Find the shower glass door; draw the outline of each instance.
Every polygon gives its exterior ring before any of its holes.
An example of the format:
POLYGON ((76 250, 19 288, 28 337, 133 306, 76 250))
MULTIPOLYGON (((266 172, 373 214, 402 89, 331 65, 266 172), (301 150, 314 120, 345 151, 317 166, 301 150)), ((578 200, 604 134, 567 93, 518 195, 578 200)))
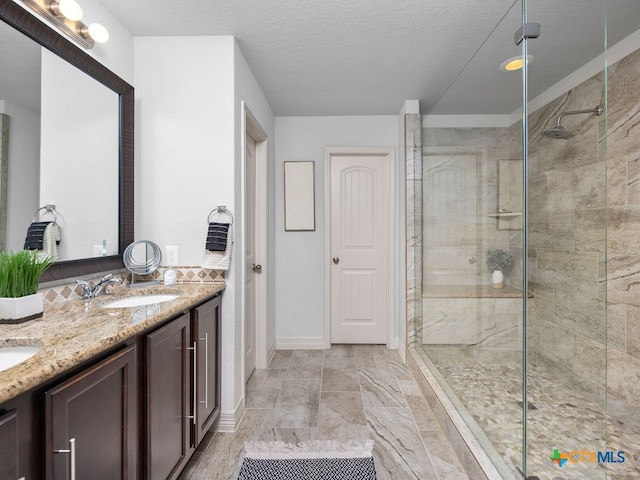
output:
POLYGON ((408 174, 408 188, 420 200, 407 225, 421 232, 419 247, 415 249, 415 294, 420 307, 415 309, 415 334, 410 341, 503 478, 578 479, 615 479, 640 478, 637 456, 640 449, 640 235, 640 142, 636 127, 640 121, 640 2, 636 0, 508 0, 471 58, 444 96, 423 118, 421 168, 408 174), (495 96, 486 95, 471 102, 457 102, 467 92, 489 83, 497 87, 495 96), (526 22, 540 24, 540 35, 515 44, 514 34, 526 22), (527 68, 513 72, 497 70, 504 59, 530 55, 527 68), (499 258, 510 259, 501 266, 503 288, 495 288, 493 271, 499 258))
POLYGON ((638 222, 629 217, 639 199, 628 195, 634 183, 632 156, 638 155, 638 142, 630 137, 632 119, 637 115, 639 53, 640 3, 634 0, 607 1, 603 0, 524 0, 523 7, 529 22, 541 23, 540 38, 526 40, 527 50, 534 59, 527 70, 523 132, 528 136, 524 150, 526 203, 524 244, 527 250, 526 289, 533 295, 525 312, 526 370, 525 473, 543 479, 615 479, 638 478, 640 471, 632 458, 640 441, 638 410, 638 357, 630 346, 638 295, 632 294, 637 260, 629 256, 638 250, 637 236, 628 236, 638 222))

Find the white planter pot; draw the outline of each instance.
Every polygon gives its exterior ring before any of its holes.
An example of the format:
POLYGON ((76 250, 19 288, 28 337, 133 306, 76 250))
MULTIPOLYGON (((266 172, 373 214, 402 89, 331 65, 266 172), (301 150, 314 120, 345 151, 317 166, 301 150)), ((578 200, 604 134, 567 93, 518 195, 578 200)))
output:
POLYGON ((492 287, 498 289, 500 289, 504 287, 504 277, 503 272, 499 270, 495 270, 492 274, 492 287))
POLYGON ((18 298, 0 298, 0 323, 20 323, 43 316, 43 297, 42 292, 18 298))

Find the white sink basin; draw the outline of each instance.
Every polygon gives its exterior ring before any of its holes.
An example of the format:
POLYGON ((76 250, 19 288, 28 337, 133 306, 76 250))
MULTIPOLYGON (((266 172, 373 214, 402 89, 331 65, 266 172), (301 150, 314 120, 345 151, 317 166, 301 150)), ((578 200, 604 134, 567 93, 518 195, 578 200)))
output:
POLYGON ((42 346, 8 346, 4 347, 0 347, 0 371, 6 370, 28 359, 37 353, 42 349, 42 346))
POLYGON ((146 295, 127 297, 109 302, 101 306, 104 308, 125 308, 149 305, 173 300, 179 297, 181 295, 173 294, 156 294, 152 295, 146 295))

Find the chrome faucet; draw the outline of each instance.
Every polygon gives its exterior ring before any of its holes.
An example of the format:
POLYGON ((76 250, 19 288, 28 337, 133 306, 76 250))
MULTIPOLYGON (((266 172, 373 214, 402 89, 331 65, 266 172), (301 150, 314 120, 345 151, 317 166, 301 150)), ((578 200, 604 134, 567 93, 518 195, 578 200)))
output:
MULTIPOLYGON (((82 290, 82 294, 84 299, 90 299, 95 297, 99 295, 100 291, 107 285, 111 283, 122 283, 122 278, 118 277, 114 277, 113 274, 108 274, 103 276, 97 284, 94 284, 93 281, 76 280, 77 285, 81 286, 82 290)), ((105 289, 105 293, 109 293, 105 289)))

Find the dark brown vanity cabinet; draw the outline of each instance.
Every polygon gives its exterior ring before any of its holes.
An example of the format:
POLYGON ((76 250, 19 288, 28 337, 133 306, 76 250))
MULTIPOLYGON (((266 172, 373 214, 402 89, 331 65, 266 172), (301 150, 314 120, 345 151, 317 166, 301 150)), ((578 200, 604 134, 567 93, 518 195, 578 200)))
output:
POLYGON ((136 470, 137 434, 137 391, 136 346, 130 345, 55 387, 45 392, 44 443, 45 478, 58 480, 93 479, 134 479, 136 470))
POLYGON ((116 346, 29 391, 11 399, 0 406, 0 480, 35 479, 55 480, 86 479, 132 480, 139 479, 167 480, 177 478, 220 412, 220 377, 221 292, 214 297, 176 317, 139 333, 116 346))
POLYGON ((191 431, 190 427, 192 406, 190 399, 191 371, 190 349, 191 345, 191 319, 189 314, 185 314, 146 336, 146 372, 147 376, 146 387, 147 423, 146 433, 147 449, 147 479, 163 480, 177 477, 191 455, 191 431))
POLYGON ((194 451, 219 414, 220 408, 220 350, 219 346, 221 297, 217 296, 146 336, 146 410, 147 414, 146 449, 147 479, 154 480, 174 479, 179 475, 194 451))
POLYGON ((0 479, 18 479, 18 415, 16 410, 12 410, 0 416, 0 460, 0 479))
POLYGON ((196 349, 195 388, 194 392, 196 400, 196 414, 193 432, 193 445, 197 446, 211 427, 220 412, 220 350, 219 345, 221 322, 221 297, 218 297, 196 308, 192 312, 193 341, 196 349))

